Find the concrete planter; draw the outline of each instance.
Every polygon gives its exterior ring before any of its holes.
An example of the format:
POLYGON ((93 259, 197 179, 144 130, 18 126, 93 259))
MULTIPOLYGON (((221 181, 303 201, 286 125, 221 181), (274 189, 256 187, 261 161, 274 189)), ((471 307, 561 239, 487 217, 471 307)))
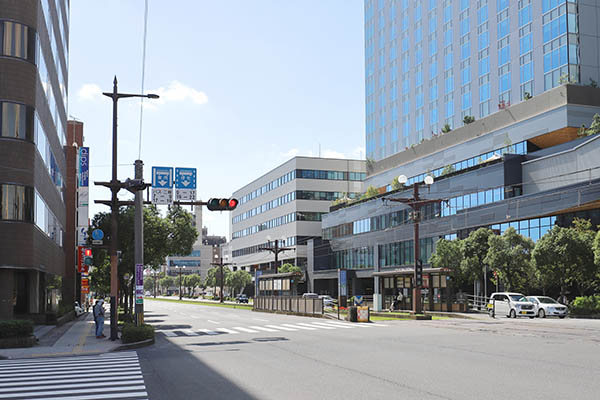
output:
POLYGON ((27 337, 20 337, 0 338, 0 348, 16 348, 31 347, 35 345, 37 341, 36 337, 32 335, 27 337))

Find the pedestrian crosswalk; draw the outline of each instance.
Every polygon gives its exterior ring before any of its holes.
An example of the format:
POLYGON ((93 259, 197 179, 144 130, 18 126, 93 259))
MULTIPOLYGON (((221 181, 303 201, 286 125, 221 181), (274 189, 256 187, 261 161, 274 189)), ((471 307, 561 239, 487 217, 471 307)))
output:
POLYGON ((117 399, 149 399, 136 352, 121 352, 119 353, 110 353, 94 356, 79 356, 31 359, 7 360, 0 361, 0 399, 12 399, 49 400, 53 399, 76 400, 117 399))
POLYGON ((308 331, 344 329, 371 329, 375 327, 383 327, 388 326, 383 324, 354 324, 343 322, 325 320, 321 322, 311 322, 309 323, 299 322, 292 324, 287 323, 278 325, 273 324, 263 325, 236 326, 226 328, 222 327, 210 329, 201 329, 163 330, 157 329, 157 331, 161 331, 165 336, 170 337, 195 336, 231 334, 250 333, 254 334, 261 333, 291 332, 298 331, 308 331))

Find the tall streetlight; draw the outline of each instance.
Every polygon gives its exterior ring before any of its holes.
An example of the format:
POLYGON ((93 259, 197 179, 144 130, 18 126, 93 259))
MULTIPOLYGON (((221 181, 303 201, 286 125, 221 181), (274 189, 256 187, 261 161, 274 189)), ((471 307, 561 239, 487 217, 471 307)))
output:
MULTIPOLYGON (((221 262, 216 262, 220 257, 219 254, 214 254, 215 262, 210 264, 216 267, 217 265, 220 269, 220 302, 223 303, 224 301, 224 274, 223 267, 228 265, 232 265, 232 263, 225 262, 224 264, 222 256, 221 258, 221 262)), ((227 258, 227 256, 224 257, 227 258)))
POLYGON ((185 269, 185 266, 176 266, 177 270, 178 268, 179 280, 179 300, 182 300, 182 270, 185 269))
POLYGON ((117 304, 116 304, 118 293, 118 275, 117 240, 118 236, 117 217, 119 209, 117 194, 124 185, 117 178, 117 103, 120 98, 139 97, 144 97, 152 99, 156 99, 160 97, 155 94, 138 94, 118 93, 117 86, 117 79, 115 75, 113 83, 113 92, 105 92, 102 94, 113 99, 113 121, 112 144, 112 180, 106 185, 110 188, 112 193, 111 202, 111 238, 110 243, 111 299, 110 317, 111 321, 111 329, 110 340, 117 340, 117 304))
POLYGON ((290 250, 295 250, 294 248, 290 247, 280 247, 279 244, 279 240, 274 240, 274 245, 271 245, 271 241, 269 239, 267 246, 269 247, 260 247, 259 250, 268 251, 272 252, 274 255, 274 270, 276 275, 278 271, 278 254, 285 251, 290 250))
MULTIPOLYGON (((428 186, 434 183, 434 178, 429 175, 425 177, 424 182, 417 182, 413 183, 413 198, 398 198, 382 197, 382 201, 387 201, 400 202, 408 205, 413 209, 412 216, 414 231, 414 280, 412 309, 414 314, 421 314, 423 311, 421 299, 422 275, 422 261, 420 257, 419 228, 419 223, 421 219, 420 211, 421 207, 432 203, 436 204, 445 200, 443 199, 421 199, 419 196, 419 185, 424 184, 428 186)), ((400 175, 397 180, 401 185, 405 185, 409 179, 404 175, 400 175)))

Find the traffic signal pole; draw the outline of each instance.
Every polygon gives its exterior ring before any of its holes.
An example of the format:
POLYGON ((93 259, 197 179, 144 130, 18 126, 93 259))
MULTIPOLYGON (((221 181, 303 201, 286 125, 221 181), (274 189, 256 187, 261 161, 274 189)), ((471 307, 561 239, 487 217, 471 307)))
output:
MULTIPOLYGON (((138 282, 143 281, 143 267, 139 270, 138 265, 144 265, 144 255, 143 214, 143 192, 140 190, 136 190, 134 199, 135 203, 134 226, 135 237, 134 242, 134 262, 136 266, 135 271, 134 283, 135 309, 135 320, 137 326, 141 326, 144 322, 143 302, 138 304, 138 282), (137 275, 141 273, 142 277, 137 275)), ((135 160, 135 179, 139 179, 143 180, 143 164, 142 160, 135 160)))

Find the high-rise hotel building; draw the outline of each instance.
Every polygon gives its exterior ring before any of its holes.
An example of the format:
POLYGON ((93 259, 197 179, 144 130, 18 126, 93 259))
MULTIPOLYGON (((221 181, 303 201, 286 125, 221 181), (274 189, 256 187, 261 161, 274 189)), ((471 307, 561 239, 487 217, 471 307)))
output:
POLYGON ((368 158, 377 161, 393 155, 440 133, 446 124, 452 129, 462 126, 465 116, 480 119, 494 112, 567 82, 595 85, 600 79, 599 63, 600 34, 597 29, 600 12, 600 2, 589 0, 365 0, 366 153, 368 158))
POLYGON ((69 10, 69 0, 0 0, 0 318, 12 318, 19 315, 38 315, 55 308, 62 286, 62 278, 65 274, 65 254, 63 241, 66 227, 65 188, 66 165, 64 147, 69 145, 66 141, 69 10))

